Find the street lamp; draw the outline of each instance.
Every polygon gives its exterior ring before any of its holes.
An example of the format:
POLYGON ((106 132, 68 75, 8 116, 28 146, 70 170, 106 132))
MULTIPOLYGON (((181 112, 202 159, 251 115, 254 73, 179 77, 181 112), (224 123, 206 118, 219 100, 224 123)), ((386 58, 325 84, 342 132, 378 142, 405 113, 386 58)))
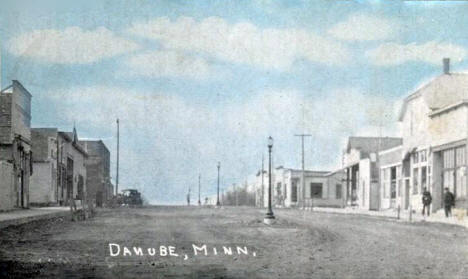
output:
POLYGON ((275 217, 272 210, 272 204, 271 200, 272 192, 272 184, 271 165, 271 155, 273 144, 273 138, 270 136, 268 139, 268 143, 269 161, 269 180, 268 199, 268 208, 264 221, 267 224, 272 224, 275 217))
POLYGON ((216 205, 219 206, 220 206, 219 195, 219 190, 220 174, 220 162, 218 162, 217 167, 218 174, 217 181, 217 201, 216 205))

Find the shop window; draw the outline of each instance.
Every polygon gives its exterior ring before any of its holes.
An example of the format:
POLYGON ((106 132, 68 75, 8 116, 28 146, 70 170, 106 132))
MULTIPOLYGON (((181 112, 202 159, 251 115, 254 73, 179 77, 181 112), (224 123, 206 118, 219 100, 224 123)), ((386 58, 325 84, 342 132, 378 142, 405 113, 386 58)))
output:
POLYGON ((297 182, 295 179, 293 182, 292 180, 291 187, 291 202, 297 202, 297 182))
POLYGON ((419 156, 420 162, 425 162, 427 161, 426 150, 422 150, 421 152, 420 150, 420 154, 419 156))
POLYGON ((310 183, 311 195, 312 198, 322 198, 322 183, 310 183))
POLYGON ((393 199, 397 198, 396 197, 396 167, 392 167, 390 170, 391 172, 390 176, 391 180, 390 185, 390 197, 393 199))
POLYGON ((413 194, 418 194, 419 185, 418 181, 419 183, 419 170, 418 168, 414 168, 413 171, 413 194))
POLYGON ((420 192, 422 193, 425 187, 426 189, 427 185, 427 169, 425 166, 421 168, 421 190, 420 192))
POLYGON ((415 164, 419 163, 419 154, 420 153, 416 152, 415 153, 414 152, 412 156, 413 158, 413 163, 415 164))

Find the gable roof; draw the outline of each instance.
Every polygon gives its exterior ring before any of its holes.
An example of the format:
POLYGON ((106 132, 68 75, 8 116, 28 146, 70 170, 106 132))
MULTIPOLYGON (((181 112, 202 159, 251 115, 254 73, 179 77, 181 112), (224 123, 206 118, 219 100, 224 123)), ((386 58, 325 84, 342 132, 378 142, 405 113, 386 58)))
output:
POLYGON ((404 99, 398 120, 402 121, 406 112, 409 101, 418 96, 422 96, 429 109, 434 111, 442 108, 462 101, 468 98, 468 74, 462 73, 452 73, 448 74, 444 74, 437 77, 421 87, 404 99))
POLYGON ((352 149, 361 150, 361 156, 366 156, 370 154, 370 153, 374 153, 378 151, 388 149, 402 144, 403 142, 402 138, 390 137, 349 137, 346 152, 348 152, 352 149))

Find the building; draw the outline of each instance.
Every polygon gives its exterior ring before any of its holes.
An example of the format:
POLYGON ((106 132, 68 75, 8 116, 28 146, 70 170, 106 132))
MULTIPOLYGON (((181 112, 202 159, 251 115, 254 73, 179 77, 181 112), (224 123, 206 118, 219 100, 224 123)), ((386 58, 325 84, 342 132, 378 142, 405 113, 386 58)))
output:
POLYGON ((346 187, 345 192, 346 205, 358 207, 363 209, 376 210, 380 210, 380 199, 379 164, 377 154, 380 150, 385 150, 402 145, 402 138, 380 137, 349 137, 347 145, 343 157, 343 167, 345 174, 345 182, 346 187))
POLYGON ((79 144, 78 137, 75 128, 72 133, 59 131, 57 128, 32 128, 33 157, 33 165, 36 170, 31 177, 31 186, 30 191, 31 203, 38 205, 66 205, 70 199, 84 199, 86 192, 86 169, 84 163, 88 155, 84 148, 79 144))
POLYGON ((105 145, 102 140, 86 140, 80 142, 89 155, 85 161, 87 176, 86 186, 87 185, 87 196, 89 200, 93 200, 97 206, 101 207, 109 200, 113 197, 113 186, 110 179, 110 153, 108 149, 105 145))
POLYGON ((380 172, 380 200, 378 205, 378 209, 381 210, 396 208, 399 206, 402 209, 409 209, 409 197, 410 190, 409 183, 403 183, 402 174, 403 145, 402 145, 381 151, 378 153, 380 172))
POLYGON ((31 162, 31 134, 30 130, 31 120, 31 95, 23 86, 19 81, 13 80, 11 85, 0 91, 0 210, 9 210, 15 208, 29 208, 29 180, 33 170, 31 162))
POLYGON ((450 60, 446 58, 443 61, 444 69, 443 74, 424 85, 404 99, 399 119, 403 137, 401 178, 404 186, 403 194, 408 192, 407 203, 402 206, 419 210, 422 206, 421 201, 421 194, 425 187, 433 194, 432 211, 436 211, 443 207, 443 189, 447 187, 456 196, 456 207, 466 210, 468 206, 467 197, 467 150, 466 146, 468 141, 468 74, 450 73, 450 60))
MULTIPOLYGON (((341 170, 336 172, 322 171, 317 171, 305 170, 304 175, 305 188, 304 197, 302 194, 302 170, 287 168, 281 166, 276 168, 272 174, 272 205, 278 207, 302 207, 303 205, 307 207, 342 207, 344 203, 343 200, 343 189, 342 184, 344 172, 341 170)), ((264 176, 262 181, 261 171, 258 171, 257 176, 256 190, 263 189, 263 195, 261 190, 257 191, 257 206, 264 207, 268 205, 269 186, 268 181, 268 172, 264 170, 264 176)))

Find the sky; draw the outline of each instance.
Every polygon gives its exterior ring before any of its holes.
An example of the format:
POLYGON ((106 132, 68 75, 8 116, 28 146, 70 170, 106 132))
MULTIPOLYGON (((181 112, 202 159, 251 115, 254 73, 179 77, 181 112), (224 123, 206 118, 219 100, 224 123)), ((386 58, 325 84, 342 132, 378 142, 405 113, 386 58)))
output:
POLYGON ((397 116, 402 99, 424 83, 442 73, 442 57, 450 57, 452 71, 465 72, 468 68, 468 16, 468 4, 461 1, 301 1, 252 0, 248 1, 169 1, 141 0, 45 1, 3 0, 0 11, 0 40, 2 89, 16 78, 32 93, 32 127, 57 127, 70 132, 75 124, 80 138, 103 140, 111 152, 111 176, 114 181, 116 156, 116 119, 120 118, 120 158, 119 189, 136 188, 152 203, 176 204, 184 202, 189 187, 196 193, 201 174, 202 198, 216 194, 217 162, 221 163, 221 189, 253 180, 262 163, 262 156, 267 158, 267 137, 274 137, 273 166, 301 168, 301 147, 299 133, 312 134, 305 141, 306 169, 336 171, 341 165, 341 155, 348 136, 399 136, 397 116))

